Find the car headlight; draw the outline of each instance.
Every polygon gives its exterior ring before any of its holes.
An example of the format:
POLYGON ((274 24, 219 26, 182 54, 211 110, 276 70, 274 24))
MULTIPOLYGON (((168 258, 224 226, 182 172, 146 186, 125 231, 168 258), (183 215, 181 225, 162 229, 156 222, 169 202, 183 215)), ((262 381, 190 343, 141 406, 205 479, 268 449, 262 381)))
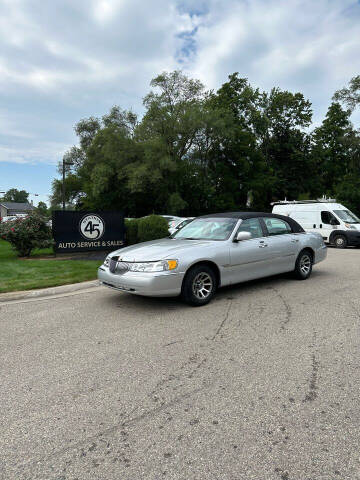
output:
POLYGON ((178 264, 177 260, 161 260, 163 261, 149 262, 142 262, 128 263, 129 270, 135 272, 154 272, 169 271, 173 270, 177 268, 178 264))
POLYGON ((108 267, 110 263, 110 256, 107 256, 104 261, 103 265, 106 267, 108 267))
POLYGON ((346 223, 345 224, 346 228, 356 230, 356 227, 353 225, 346 223))

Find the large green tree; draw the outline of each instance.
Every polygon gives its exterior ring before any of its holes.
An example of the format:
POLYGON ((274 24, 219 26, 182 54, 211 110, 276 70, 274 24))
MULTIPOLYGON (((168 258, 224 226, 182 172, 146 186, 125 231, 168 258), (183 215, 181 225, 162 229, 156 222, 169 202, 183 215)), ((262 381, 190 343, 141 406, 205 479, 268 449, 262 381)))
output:
MULTIPOLYGON (((64 155, 63 160, 58 165, 58 172, 60 177, 62 176, 63 162, 65 162, 65 200, 68 208, 83 208, 85 204, 91 204, 90 192, 85 190, 88 173, 84 167, 88 159, 88 152, 96 136, 102 129, 111 128, 128 136, 132 136, 137 123, 137 116, 131 111, 122 110, 119 106, 113 106, 109 113, 105 115, 101 118, 93 117, 82 119, 76 124, 74 130, 79 139, 79 145, 71 147, 64 155)), ((53 209, 61 205, 63 194, 63 184, 62 179, 53 179, 52 188, 51 204, 53 209)))
MULTIPOLYGON (((272 200, 316 197, 324 193, 346 198, 347 189, 355 190, 348 202, 356 203, 358 179, 360 168, 359 154, 360 150, 359 134, 350 123, 350 110, 344 110, 338 102, 332 104, 322 125, 313 132, 309 130, 312 120, 311 103, 299 92, 289 92, 274 87, 269 93, 253 87, 248 80, 235 73, 215 92, 207 92, 201 82, 190 78, 179 71, 161 73, 151 81, 151 90, 144 98, 144 115, 140 120, 131 112, 116 106, 101 118, 93 117, 81 120, 74 128, 80 142, 64 155, 66 170, 65 191, 66 203, 69 208, 109 209, 123 209, 128 216, 139 216, 151 213, 164 213, 194 215, 222 210, 251 209, 268 210, 272 200)), ((62 180, 55 179, 53 183, 52 208, 61 203, 63 189, 62 180)), ((352 107, 357 103, 357 84, 354 80, 349 91, 342 93, 341 101, 346 102, 352 94, 352 107)), ((62 174, 62 161, 58 169, 62 174)))
POLYGON ((5 194, 3 198, 3 201, 13 202, 24 203, 28 202, 29 193, 24 190, 19 190, 15 188, 13 188, 8 190, 5 194))
POLYGON ((334 102, 330 105, 325 118, 320 127, 316 128, 313 136, 314 144, 312 153, 315 160, 319 166, 318 179, 323 189, 324 193, 330 194, 334 194, 334 188, 345 175, 349 174, 352 169, 352 162, 355 134, 350 119, 350 111, 343 109, 339 103, 334 102))

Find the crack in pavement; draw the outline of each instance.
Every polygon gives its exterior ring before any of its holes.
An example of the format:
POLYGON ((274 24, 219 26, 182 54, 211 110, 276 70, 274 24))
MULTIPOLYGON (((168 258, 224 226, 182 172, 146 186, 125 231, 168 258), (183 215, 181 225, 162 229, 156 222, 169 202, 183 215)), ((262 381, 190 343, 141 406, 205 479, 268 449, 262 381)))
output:
MULTIPOLYGON (((314 352, 313 352, 311 356, 312 361, 311 364, 312 369, 311 374, 309 380, 309 390, 304 399, 303 402, 310 402, 314 401, 317 397, 318 383, 318 371, 320 366, 320 362, 318 361, 314 352)), ((315 347, 316 339, 316 331, 314 331, 313 338, 313 342, 310 346, 311 350, 315 347)))
POLYGON ((275 292, 278 297, 282 302, 285 308, 285 319, 281 324, 280 328, 282 331, 286 330, 287 325, 290 321, 292 317, 292 310, 289 304, 282 294, 274 287, 269 287, 275 292))
POLYGON ((228 319, 230 311, 232 304, 232 299, 230 299, 228 307, 223 319, 214 335, 211 339, 213 342, 218 335, 223 328, 225 324, 228 319))
MULTIPOLYGON (((30 468, 39 464, 60 456, 75 449, 76 450, 80 449, 90 443, 102 437, 131 426, 146 418, 151 418, 155 416, 159 413, 180 403, 184 400, 206 389, 210 388, 211 383, 208 383, 189 392, 175 397, 170 401, 152 409, 147 410, 141 414, 118 423, 70 446, 57 450, 50 454, 37 459, 37 460, 30 462, 26 462, 16 465, 17 469, 26 468, 30 468)), ((74 457, 76 457, 78 452, 76 451, 74 457)))

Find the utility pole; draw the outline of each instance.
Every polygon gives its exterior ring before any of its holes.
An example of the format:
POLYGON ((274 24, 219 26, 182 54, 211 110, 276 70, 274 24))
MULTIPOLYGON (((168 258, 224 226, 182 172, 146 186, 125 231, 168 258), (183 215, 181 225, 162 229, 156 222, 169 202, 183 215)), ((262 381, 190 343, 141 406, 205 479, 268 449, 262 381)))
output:
POLYGON ((65 161, 63 158, 62 167, 62 177, 63 175, 62 182, 62 200, 63 206, 62 208, 64 212, 65 208, 65 161))
POLYGON ((62 166, 62 201, 63 207, 62 205, 62 210, 65 211, 65 166, 70 166, 74 164, 71 162, 66 162, 64 158, 63 157, 62 166))

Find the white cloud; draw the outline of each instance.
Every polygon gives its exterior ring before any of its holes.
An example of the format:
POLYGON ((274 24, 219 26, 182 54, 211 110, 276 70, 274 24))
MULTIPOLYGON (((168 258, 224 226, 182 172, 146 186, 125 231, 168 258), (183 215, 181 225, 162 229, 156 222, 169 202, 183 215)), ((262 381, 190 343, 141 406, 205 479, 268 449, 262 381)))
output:
POLYGON ((96 0, 93 3, 93 11, 95 19, 101 23, 105 23, 111 19, 119 10, 121 6, 125 2, 122 0, 96 0))
POLYGON ((285 89, 300 90, 314 102, 315 116, 323 115, 335 90, 343 86, 352 76, 360 73, 360 65, 358 61, 358 52, 360 48, 359 21, 360 17, 360 4, 355 0, 295 0, 281 1, 277 0, 225 1, 214 0, 210 4, 209 11, 195 35, 197 50, 187 67, 190 72, 198 76, 212 88, 216 88, 227 78, 228 74, 237 71, 257 86, 267 89, 277 86, 285 89))
POLYGON ((68 145, 54 142, 41 141, 39 142, 31 143, 31 147, 16 146, 12 147, 4 146, 0 145, 0 163, 14 163, 23 164, 27 163, 34 164, 40 163, 55 164, 61 160, 64 152, 68 147, 68 145))

